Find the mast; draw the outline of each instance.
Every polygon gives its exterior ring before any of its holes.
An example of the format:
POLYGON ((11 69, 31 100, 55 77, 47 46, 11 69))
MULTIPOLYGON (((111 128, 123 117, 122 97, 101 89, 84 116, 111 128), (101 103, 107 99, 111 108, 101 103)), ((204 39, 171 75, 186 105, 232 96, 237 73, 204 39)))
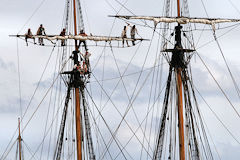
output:
POLYGON ((181 68, 178 68, 177 71, 177 87, 178 93, 177 91, 178 95, 178 114, 179 130, 179 144, 180 156, 180 160, 185 160, 185 149, 184 145, 185 147, 184 138, 184 124, 183 113, 183 109, 182 92, 182 83, 181 72, 181 68))
MULTIPOLYGON (((82 137, 81 132, 82 134, 81 123, 81 117, 80 102, 80 98, 79 89, 78 85, 76 85, 75 86, 75 110, 76 126, 76 130, 77 148, 77 158, 78 160, 82 160, 82 137)), ((73 0, 74 14, 74 30, 76 36, 77 34, 77 28, 76 11, 76 0, 73 0)), ((78 62, 78 52, 77 40, 75 40, 75 51, 73 51, 74 57, 74 64, 75 66, 78 62)), ((79 74, 77 73, 75 73, 74 77, 75 85, 76 83, 77 80, 78 82, 78 78, 79 74)))
POLYGON ((78 160, 82 160, 82 140, 81 131, 82 133, 81 128, 81 118, 80 103, 79 88, 75 88, 76 108, 74 109, 76 109, 75 113, 76 117, 76 129, 77 145, 77 158, 78 160))
POLYGON ((21 154, 21 146, 22 148, 21 143, 21 138, 20 125, 20 118, 18 118, 18 122, 19 134, 18 138, 19 148, 19 160, 21 160, 22 155, 21 154))
MULTIPOLYGON (((74 6, 73 5, 74 9, 73 11, 74 11, 73 15, 74 13, 74 34, 77 35, 77 26, 76 13, 76 0, 73 0, 73 4, 74 6)), ((75 51, 78 51, 77 40, 75 40, 75 51)))
MULTIPOLYGON (((136 41, 145 41, 148 39, 138 38, 124 38, 117 36, 106 36, 86 35, 78 34, 80 29, 80 32, 84 29, 82 14, 81 9, 80 0, 72 0, 73 10, 72 14, 74 21, 74 35, 68 34, 70 35, 32 35, 31 37, 32 39, 39 38, 45 39, 56 45, 58 40, 64 41, 69 40, 74 40, 75 44, 75 50, 72 51, 72 56, 70 57, 73 61, 74 65, 72 71, 60 72, 64 75, 68 75, 68 80, 67 84, 68 86, 67 95, 65 99, 65 104, 62 116, 62 118, 59 130, 58 139, 56 146, 54 155, 54 159, 60 160, 64 150, 63 145, 64 134, 66 121, 67 116, 68 104, 71 95, 70 93, 72 89, 75 91, 75 108, 75 112, 76 144, 76 148, 77 160, 85 159, 85 152, 88 151, 90 160, 95 160, 96 158, 94 151, 93 143, 91 135, 91 127, 88 115, 88 109, 84 93, 85 85, 90 77, 91 72, 90 68, 89 59, 90 54, 86 46, 86 40, 98 42, 101 41, 106 43, 114 41, 118 42, 122 42, 123 40, 135 42, 136 41), (80 53, 80 43, 78 46, 78 41, 84 41, 85 49, 86 53, 84 55, 80 53), (80 17, 80 21, 77 21, 79 15, 80 17), (81 26, 78 28, 79 22, 81 26), (86 145, 87 149, 84 149, 86 145)), ((68 24, 69 4, 70 0, 67 0, 67 13, 65 31, 68 24)), ((9 35, 16 37, 24 37, 27 43, 26 33, 23 35, 9 35)), ((19 142, 21 141, 21 137, 19 136, 19 142)), ((108 46, 112 47, 111 42, 108 46)), ((20 136, 20 126, 19 128, 19 134, 20 136)), ((19 146, 19 150, 21 150, 21 146, 19 146)), ((64 48, 63 52, 65 52, 65 47, 64 48)), ((60 46, 66 46, 62 45, 60 46)))
MULTIPOLYGON (((177 70, 177 86, 178 104, 178 114, 179 132, 179 148, 180 160, 185 160, 185 151, 184 134, 184 126, 183 111, 182 88, 182 81, 181 74, 182 70, 181 66, 178 66, 176 70, 177 70)), ((176 34, 175 36, 179 38, 176 38, 176 43, 181 45, 181 28, 179 23, 178 25, 179 29, 178 30, 176 26, 176 34)), ((180 17, 180 0, 177 0, 177 7, 178 17, 180 17)))

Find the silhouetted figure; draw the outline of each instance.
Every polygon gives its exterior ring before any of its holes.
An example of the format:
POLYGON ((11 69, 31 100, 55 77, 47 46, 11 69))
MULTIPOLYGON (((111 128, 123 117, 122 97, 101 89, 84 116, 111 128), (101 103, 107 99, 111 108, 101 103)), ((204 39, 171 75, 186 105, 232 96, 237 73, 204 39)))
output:
MULTIPOLYGON (((123 38, 122 43, 122 44, 124 48, 124 39, 127 38, 127 26, 124 26, 124 28, 122 32, 121 37, 123 38)), ((128 43, 127 39, 126 42, 128 47, 129 46, 128 43)))
MULTIPOLYGON (((60 36, 65 36, 66 34, 66 29, 64 27, 60 34, 60 36)), ((67 40, 61 40, 61 46, 65 46, 65 41, 67 40)))
POLYGON ((28 45, 27 39, 30 39, 28 38, 33 39, 34 44, 37 44, 35 42, 35 38, 34 38, 30 28, 29 28, 26 34, 25 35, 25 39, 27 47, 28 45))
POLYGON ((135 34, 137 33, 138 34, 137 30, 135 25, 134 24, 131 28, 130 34, 132 39, 134 39, 134 41, 132 41, 132 44, 135 45, 135 34))
MULTIPOLYGON (((84 45, 85 51, 87 52, 88 51, 87 47, 86 42, 85 40, 80 40, 79 43, 78 49, 80 46, 82 42, 84 45)), ((80 30, 80 34, 78 35, 83 36, 87 36, 87 34, 83 31, 85 30, 80 30)))
MULTIPOLYGON (((44 35, 46 35, 45 30, 42 24, 40 24, 40 26, 37 31, 37 35, 39 36, 44 35)), ((39 45, 44 45, 43 40, 43 38, 38 38, 39 45)))

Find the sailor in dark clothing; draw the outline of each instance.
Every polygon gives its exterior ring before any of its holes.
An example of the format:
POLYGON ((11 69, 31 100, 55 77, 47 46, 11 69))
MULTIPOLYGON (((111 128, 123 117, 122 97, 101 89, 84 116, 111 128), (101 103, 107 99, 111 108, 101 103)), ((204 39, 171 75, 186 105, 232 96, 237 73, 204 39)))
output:
MULTIPOLYGON (((60 36, 65 36, 66 34, 66 29, 64 27, 62 31, 61 30, 60 36)), ((65 46, 65 40, 61 40, 61 46, 65 46)))
MULTIPOLYGON (((37 35, 41 35, 39 36, 43 35, 46 35, 45 30, 42 24, 41 24, 37 31, 37 35)), ((39 45, 44 45, 43 40, 43 38, 40 38, 38 39, 39 45)))
POLYGON ((131 28, 130 34, 132 39, 134 39, 134 41, 132 41, 132 44, 135 45, 135 34, 137 33, 138 34, 137 30, 135 25, 134 24, 131 28))
MULTIPOLYGON (((124 39, 127 38, 127 26, 124 26, 124 28, 121 35, 122 39, 123 39, 122 42, 123 48, 124 46, 124 39)), ((129 46, 128 43, 127 39, 126 42, 128 47, 129 46)))
POLYGON ((25 39, 27 47, 28 45, 27 39, 30 39, 28 38, 33 39, 35 45, 36 43, 35 42, 35 38, 34 38, 30 28, 29 28, 26 34, 25 35, 25 39))
MULTIPOLYGON (((82 42, 84 45, 85 51, 87 52, 88 51, 87 47, 86 42, 85 40, 80 40, 79 43, 78 49, 80 46, 82 42)), ((85 30, 80 30, 80 34, 78 35, 83 36, 87 36, 87 34, 83 31, 85 30)))

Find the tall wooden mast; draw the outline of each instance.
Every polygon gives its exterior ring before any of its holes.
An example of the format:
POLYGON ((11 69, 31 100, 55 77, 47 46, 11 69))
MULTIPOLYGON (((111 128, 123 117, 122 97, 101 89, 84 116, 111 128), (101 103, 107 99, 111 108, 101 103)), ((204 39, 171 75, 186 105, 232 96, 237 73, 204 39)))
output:
MULTIPOLYGON (((77 148, 77 158, 78 160, 82 160, 82 137, 81 132, 82 134, 81 122, 81 118, 80 101, 79 86, 77 85, 75 85, 75 108, 76 126, 76 130, 77 148)), ((77 28, 76 11, 76 0, 73 0, 74 13, 74 32, 76 36, 77 34, 77 28)), ((78 61, 78 55, 77 55, 79 51, 78 52, 77 40, 75 40, 75 51, 73 52, 74 56, 74 64, 75 66, 78 61)), ((75 75, 74 77, 75 81, 74 79, 75 83, 78 79, 77 75, 75 75)))
MULTIPOLYGON (((179 148, 180 156, 180 160, 185 160, 185 151, 184 134, 184 125, 183 112, 183 108, 182 85, 182 80, 181 76, 182 68, 178 66, 176 69, 177 71, 177 87, 178 103, 178 115, 179 131, 179 148)), ((180 0, 177 0, 177 7, 178 17, 180 17, 180 0)), ((180 42, 176 42, 180 44, 182 43, 180 42)), ((179 35, 180 37, 182 36, 180 35, 179 35)), ((181 32, 180 33, 181 35, 181 32)), ((181 41, 181 38, 180 39, 181 41)))
POLYGON ((177 71, 177 88, 178 92, 177 90, 178 100, 178 114, 179 130, 179 144, 180 156, 180 160, 185 160, 185 149, 184 145, 185 147, 184 138, 184 124, 183 113, 183 109, 182 92, 182 83, 181 72, 181 68, 178 68, 177 71))
MULTIPOLYGON (((73 0, 73 4, 74 10, 73 9, 74 13, 73 12, 74 16, 74 34, 77 35, 78 34, 77 31, 77 24, 76 11, 76 0, 73 0)), ((75 40, 75 51, 78 51, 77 40, 75 40)))
POLYGON ((21 154, 21 149, 22 151, 21 146, 22 148, 21 143, 21 138, 20 125, 20 118, 18 118, 18 122, 19 134, 18 138, 19 148, 19 160, 21 160, 22 155, 21 154))

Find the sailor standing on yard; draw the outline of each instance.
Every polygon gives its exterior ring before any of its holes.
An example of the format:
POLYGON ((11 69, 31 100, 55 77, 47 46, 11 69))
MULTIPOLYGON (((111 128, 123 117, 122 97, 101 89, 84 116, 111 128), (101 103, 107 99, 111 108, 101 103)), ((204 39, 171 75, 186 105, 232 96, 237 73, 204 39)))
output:
MULTIPOLYGON (((46 35, 45 30, 42 24, 41 24, 37 31, 37 35, 42 36, 42 35, 46 35)), ((43 40, 43 38, 38 38, 39 45, 44 45, 43 40)))
POLYGON ((133 45, 135 45, 135 34, 137 33, 138 34, 137 30, 135 25, 134 24, 131 28, 130 34, 132 39, 134 39, 132 42, 133 45))
POLYGON ((27 39, 29 38, 33 39, 35 45, 36 43, 35 42, 35 38, 34 38, 30 28, 29 28, 26 34, 25 35, 25 39, 27 47, 28 45, 27 39))
MULTIPOLYGON (((85 51, 87 52, 88 51, 87 47, 86 42, 85 40, 81 40, 80 39, 78 48, 80 48, 81 43, 85 44, 84 45, 85 51)), ((83 28, 81 31, 80 29, 80 34, 78 35, 82 36, 86 36, 88 35, 84 32, 83 28)))
MULTIPOLYGON (((66 29, 64 27, 60 34, 60 36, 65 36, 66 34, 66 29)), ((65 40, 63 40, 65 39, 61 40, 61 46, 65 46, 65 40)))
MULTIPOLYGON (((124 39, 127 38, 127 26, 124 26, 124 28, 121 35, 122 39, 123 39, 122 42, 123 48, 124 46, 124 39)), ((128 47, 129 46, 128 43, 127 39, 126 42, 128 47)))

